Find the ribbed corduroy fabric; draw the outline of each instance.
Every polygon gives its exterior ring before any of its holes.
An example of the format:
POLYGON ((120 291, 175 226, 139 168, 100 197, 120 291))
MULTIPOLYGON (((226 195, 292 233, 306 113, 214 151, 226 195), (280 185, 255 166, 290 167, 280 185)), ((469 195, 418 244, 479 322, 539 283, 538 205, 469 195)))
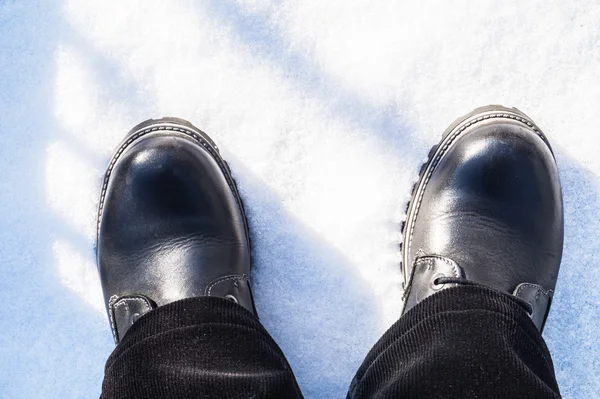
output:
POLYGON ((550 355, 541 335, 522 306, 510 296, 490 289, 473 286, 460 286, 441 291, 427 298, 412 309, 390 328, 369 353, 356 375, 351 385, 348 398, 450 398, 455 399, 492 398, 560 398, 559 392, 550 355))
POLYGON ((237 304, 220 298, 202 297, 181 300, 155 309, 138 320, 126 334, 107 361, 101 399, 164 398, 174 399, 201 398, 302 398, 294 376, 282 352, 255 316, 237 304))
MULTIPOLYGON (((392 326, 369 353, 351 385, 348 398, 560 398, 550 355, 542 338, 522 306, 508 295, 489 289, 470 286, 462 286, 442 291, 424 300, 392 326)), ((108 360, 101 399, 120 398, 302 398, 293 374, 282 352, 255 316, 238 305, 222 299, 205 297, 181 300, 154 310, 137 321, 125 336, 108 360)))

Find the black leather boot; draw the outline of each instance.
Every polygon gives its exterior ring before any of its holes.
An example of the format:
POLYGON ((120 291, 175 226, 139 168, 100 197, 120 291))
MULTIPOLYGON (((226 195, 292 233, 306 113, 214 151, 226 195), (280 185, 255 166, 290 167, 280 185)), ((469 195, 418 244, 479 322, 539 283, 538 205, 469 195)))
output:
POLYGON ((563 212, 561 191, 555 159, 547 139, 531 119, 518 110, 495 106, 478 109, 458 120, 447 129, 442 140, 430 153, 429 160, 422 168, 419 181, 415 186, 404 223, 402 249, 403 275, 406 282, 404 313, 435 292, 462 284, 474 284, 490 287, 518 298, 527 310, 538 329, 542 330, 549 311, 561 261, 563 244, 563 212))
POLYGON ((145 121, 131 130, 111 159, 103 184, 98 217, 98 266, 107 309, 113 334, 117 344, 137 319, 157 307, 185 298, 204 296, 221 297, 235 302, 255 314, 249 279, 251 264, 249 233, 243 205, 227 163, 220 156, 216 145, 206 134, 187 122, 176 118, 145 121))

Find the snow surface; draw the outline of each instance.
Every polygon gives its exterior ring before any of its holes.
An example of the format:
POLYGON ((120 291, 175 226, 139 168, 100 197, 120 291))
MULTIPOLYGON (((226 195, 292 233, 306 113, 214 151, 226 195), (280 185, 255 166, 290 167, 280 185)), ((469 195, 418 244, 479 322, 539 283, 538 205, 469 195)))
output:
POLYGON ((382 1, 350 0, 265 1, 261 0, 0 0, 0 398, 90 398, 99 396, 104 363, 113 348, 95 265, 94 224, 101 178, 112 150, 131 126, 150 117, 177 116, 191 120, 215 139, 233 168, 248 209, 255 253, 254 290, 262 321, 286 353, 307 398, 341 398, 366 352, 399 315, 401 293, 397 246, 403 208, 420 165, 449 123, 472 108, 492 103, 518 107, 533 117, 553 142, 563 182, 566 213, 566 243, 558 290, 545 334, 565 398, 594 398, 600 391, 599 307, 600 197, 600 2, 596 0, 467 1, 427 0, 382 1))

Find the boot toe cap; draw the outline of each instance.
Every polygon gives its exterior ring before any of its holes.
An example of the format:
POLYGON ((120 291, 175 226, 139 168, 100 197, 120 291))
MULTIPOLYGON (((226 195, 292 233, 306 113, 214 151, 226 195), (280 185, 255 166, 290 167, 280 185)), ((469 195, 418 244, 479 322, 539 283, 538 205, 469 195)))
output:
POLYGON ((415 261, 418 252, 445 256, 457 262, 475 281, 510 292, 521 282, 534 282, 548 289, 554 288, 562 254, 563 234, 562 200, 556 164, 551 150, 544 136, 523 123, 510 120, 500 120, 481 123, 461 132, 438 157, 437 164, 428 170, 429 174, 413 227, 408 259, 415 261))

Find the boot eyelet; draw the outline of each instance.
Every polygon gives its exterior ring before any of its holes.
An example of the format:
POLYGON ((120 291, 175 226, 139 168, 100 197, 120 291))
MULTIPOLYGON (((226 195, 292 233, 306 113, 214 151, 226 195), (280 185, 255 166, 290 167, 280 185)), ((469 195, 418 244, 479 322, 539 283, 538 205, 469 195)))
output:
POLYGON ((236 297, 230 294, 226 294, 228 295, 225 295, 224 299, 228 300, 237 304, 238 304, 238 301, 236 297))
POLYGON ((530 303, 528 303, 529 307, 528 311, 527 309, 528 316, 532 319, 534 318, 535 309, 534 308, 530 303))
POLYGON ((133 313, 135 314, 131 315, 130 320, 131 325, 132 325, 141 317, 139 313, 133 313))
POLYGON ((431 282, 431 288, 436 291, 441 289, 445 284, 441 284, 437 283, 438 279, 442 277, 446 277, 443 274, 439 273, 436 275, 435 275, 431 282))

